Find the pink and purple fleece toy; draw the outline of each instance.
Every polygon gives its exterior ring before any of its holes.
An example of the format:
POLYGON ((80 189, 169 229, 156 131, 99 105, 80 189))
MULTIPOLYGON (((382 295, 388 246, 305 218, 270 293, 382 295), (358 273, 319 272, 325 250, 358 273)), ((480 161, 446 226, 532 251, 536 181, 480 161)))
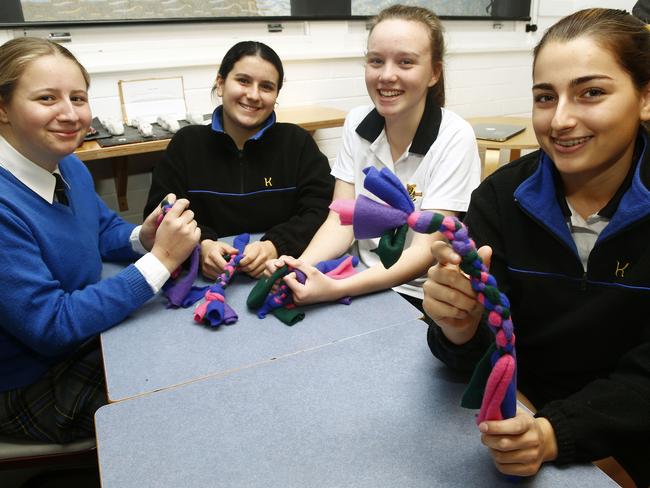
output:
MULTIPOLYGON (((214 285, 199 287, 193 285, 197 277, 200 258, 200 246, 198 245, 194 248, 191 256, 189 269, 186 275, 178 278, 182 271, 180 267, 172 273, 172 277, 163 287, 163 294, 167 299, 167 308, 187 308, 203 298, 203 302, 196 307, 194 314, 194 320, 198 323, 204 323, 213 327, 223 324, 231 325, 238 320, 238 314, 225 302, 225 289, 239 269, 239 263, 244 256, 243 252, 250 239, 250 234, 241 234, 234 239, 233 245, 239 252, 231 256, 224 270, 217 278, 214 285)), ((158 226, 172 205, 165 200, 161 204, 163 212, 158 219, 158 226)))
POLYGON ((244 250, 250 239, 250 235, 245 233, 236 237, 233 242, 233 246, 238 250, 238 253, 232 254, 222 273, 216 279, 214 284, 207 287, 193 287, 192 293, 200 296, 197 300, 201 298, 201 292, 203 295, 204 301, 195 308, 194 317, 195 322, 202 323, 215 327, 224 324, 229 325, 235 323, 238 319, 238 314, 225 302, 225 289, 239 271, 239 264, 244 256, 244 250))
POLYGON ((478 299, 485 309, 485 321, 495 335, 495 342, 478 365, 461 404, 469 408, 477 408, 476 399, 481 397, 477 423, 487 420, 499 420, 514 417, 516 410, 516 364, 515 339, 508 298, 498 289, 496 280, 483 263, 465 225, 456 218, 429 211, 416 211, 407 191, 402 183, 392 172, 385 168, 380 171, 372 166, 363 170, 366 175, 363 186, 386 204, 361 195, 356 200, 337 200, 329 207, 339 214, 342 225, 352 225, 356 239, 381 237, 379 247, 375 250, 385 267, 389 267, 397 261, 403 249, 406 233, 409 227, 416 232, 429 234, 439 231, 448 239, 452 247, 462 258, 460 269, 470 277, 472 288, 476 291, 478 299))

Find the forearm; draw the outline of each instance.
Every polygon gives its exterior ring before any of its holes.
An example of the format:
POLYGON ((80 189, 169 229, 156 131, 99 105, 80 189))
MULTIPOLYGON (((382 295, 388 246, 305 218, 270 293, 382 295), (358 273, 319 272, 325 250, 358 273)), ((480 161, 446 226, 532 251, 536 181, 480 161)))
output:
POLYGON ((52 280, 44 276, 40 279, 19 278, 12 280, 16 285, 16 290, 3 294, 2 315, 5 319, 4 326, 21 342, 44 356, 57 356, 67 353, 82 342, 119 323, 153 296, 153 291, 143 276, 132 264, 116 275, 72 292, 68 292, 51 286, 52 280), (31 296, 40 296, 38 303, 30 302, 31 296))
POLYGON ((387 289, 409 282, 425 274, 432 261, 430 250, 431 243, 438 239, 442 238, 442 234, 437 233, 430 235, 416 235, 410 247, 405 250, 394 265, 387 269, 380 264, 375 265, 338 283, 340 296, 356 296, 387 289))
MULTIPOLYGON (((314 236, 310 243, 300 257, 303 262, 312 265, 324 260, 336 258, 347 252, 354 240, 353 230, 351 226, 345 226, 341 225, 338 213, 330 210, 326 219, 314 236)), ((340 200, 353 200, 355 196, 354 184, 337 179, 334 186, 333 201, 340 200)))
POLYGON ((316 233, 300 258, 303 262, 313 265, 324 260, 336 258, 346 253, 354 241, 354 237, 352 227, 348 226, 341 226, 338 214, 331 211, 323 224, 316 233))

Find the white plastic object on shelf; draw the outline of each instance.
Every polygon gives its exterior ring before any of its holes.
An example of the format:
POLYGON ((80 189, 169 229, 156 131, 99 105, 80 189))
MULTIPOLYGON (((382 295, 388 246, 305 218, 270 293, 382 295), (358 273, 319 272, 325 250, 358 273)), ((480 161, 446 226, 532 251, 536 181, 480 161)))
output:
POLYGON ((196 112, 188 112, 186 115, 186 119, 185 119, 188 123, 198 125, 204 125, 206 121, 205 121, 202 113, 196 112))
POLYGON ((101 124, 111 135, 115 136, 124 134, 124 125, 121 120, 119 120, 113 117, 98 117, 101 124))
POLYGON ((162 115, 157 117, 157 122, 161 127, 169 132, 173 133, 177 132, 180 128, 179 122, 174 117, 167 115, 162 115))
POLYGON ((152 125, 148 122, 142 119, 135 118, 131 120, 131 125, 137 128, 141 136, 146 137, 151 137, 153 134, 153 129, 152 125))

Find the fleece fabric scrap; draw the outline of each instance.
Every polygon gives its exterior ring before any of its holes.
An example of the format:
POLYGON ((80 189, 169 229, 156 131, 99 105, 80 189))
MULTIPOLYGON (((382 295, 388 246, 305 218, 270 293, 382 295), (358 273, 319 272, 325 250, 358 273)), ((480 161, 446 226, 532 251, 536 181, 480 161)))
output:
MULTIPOLYGON (((182 267, 178 268, 171 273, 171 279, 162 287, 163 295, 168 299, 167 308, 173 308, 186 307, 186 298, 190 292, 192 286, 198 275, 198 270, 200 258, 200 246, 196 245, 190 257, 190 266, 186 275, 179 278, 182 271, 182 267)), ((158 226, 161 223, 165 216, 172 206, 166 199, 161 202, 162 213, 158 218, 158 226)))

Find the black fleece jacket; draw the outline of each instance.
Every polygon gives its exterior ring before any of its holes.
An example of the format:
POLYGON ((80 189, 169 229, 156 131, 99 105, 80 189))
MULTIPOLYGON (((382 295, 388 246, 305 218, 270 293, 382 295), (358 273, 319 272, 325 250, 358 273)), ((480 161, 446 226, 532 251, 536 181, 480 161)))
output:
MULTIPOLYGON (((477 246, 490 245, 494 251, 490 269, 503 292, 509 297, 516 337, 518 369, 518 388, 553 425, 559 448, 558 462, 590 461, 614 455, 644 488, 650 483, 650 152, 646 136, 640 138, 639 160, 614 198, 600 213, 611 219, 591 251, 585 273, 567 224, 567 206, 558 176, 552 162, 544 153, 536 152, 507 165, 491 175, 473 193, 465 221, 477 246)), ((494 337, 483 324, 473 339, 463 346, 456 346, 447 340, 437 326, 430 327, 429 344, 434 354, 450 366, 470 371, 494 337)))
POLYGON ((161 162, 154 167, 152 183, 144 212, 147 216, 170 191, 180 198, 187 198, 203 233, 201 239, 212 239, 239 234, 243 232, 264 233, 262 240, 271 240, 279 254, 299 256, 326 217, 333 193, 333 179, 327 159, 319 150, 313 138, 303 129, 293 124, 273 123, 254 138, 247 141, 242 150, 238 149, 230 136, 209 126, 186 126, 174 135, 161 162))

